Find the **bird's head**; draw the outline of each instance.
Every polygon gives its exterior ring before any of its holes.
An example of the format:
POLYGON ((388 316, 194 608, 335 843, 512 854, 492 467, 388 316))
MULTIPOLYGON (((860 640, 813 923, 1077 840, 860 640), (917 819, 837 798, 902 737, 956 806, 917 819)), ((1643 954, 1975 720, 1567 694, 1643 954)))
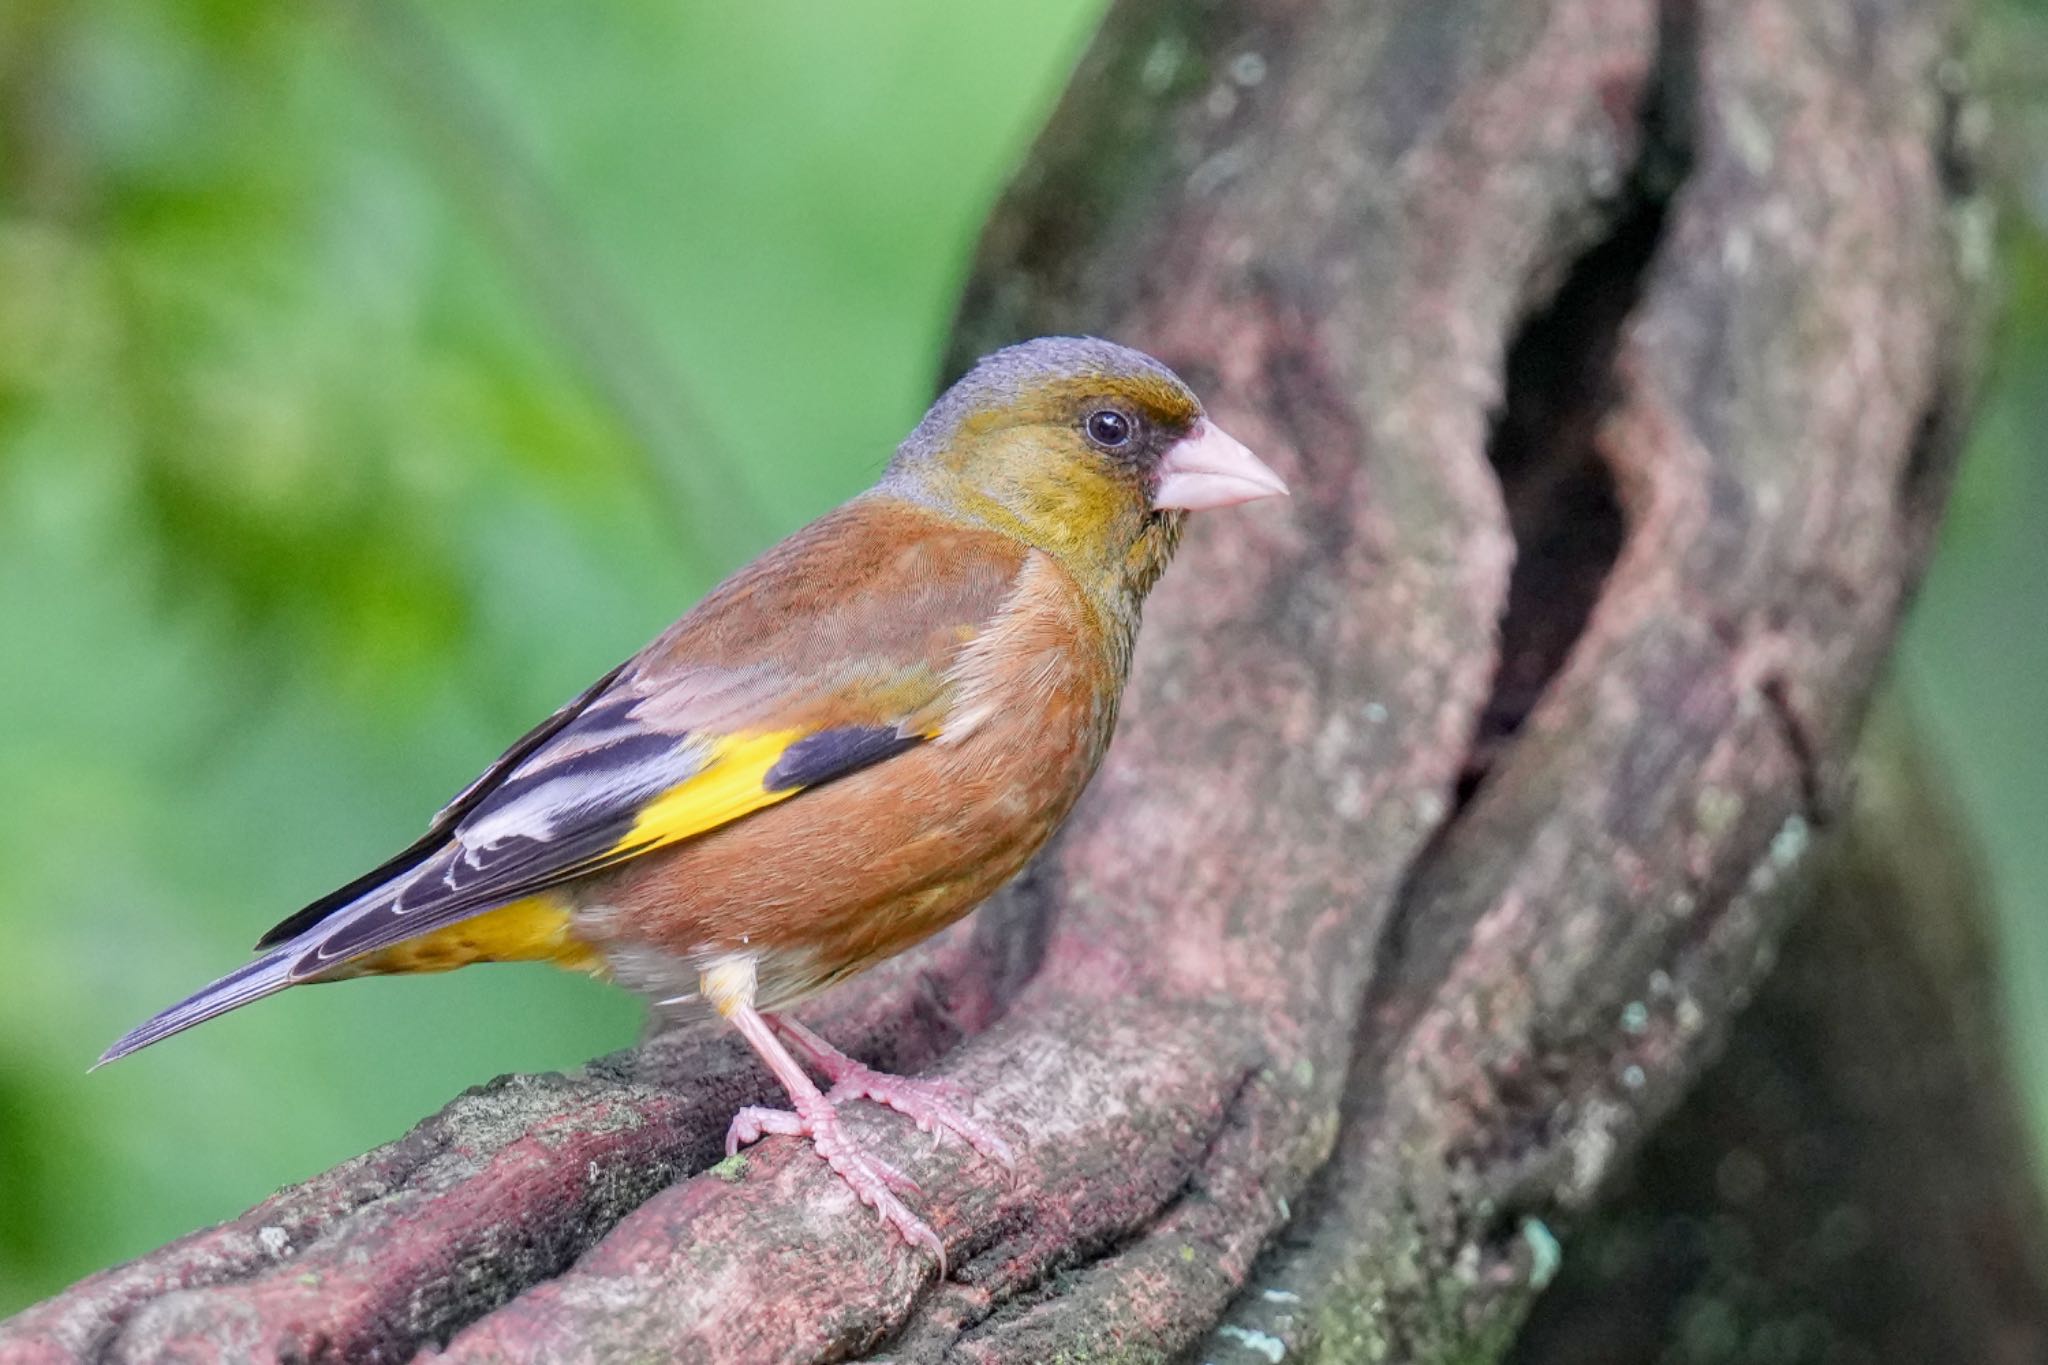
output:
POLYGON ((1177 541, 1183 514, 1286 493, 1279 476, 1206 418, 1198 398, 1173 372, 1144 353, 1094 338, 1048 337, 1015 345, 986 356, 941 396, 897 452, 881 487, 1016 536, 1058 559, 1084 586, 1100 592, 1143 594, 1158 576, 1177 541))

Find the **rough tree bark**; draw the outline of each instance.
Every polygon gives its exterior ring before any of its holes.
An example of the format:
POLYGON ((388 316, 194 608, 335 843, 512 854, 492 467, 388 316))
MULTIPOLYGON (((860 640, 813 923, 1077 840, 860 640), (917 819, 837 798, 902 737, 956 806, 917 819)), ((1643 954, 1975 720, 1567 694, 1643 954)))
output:
POLYGON ((1758 997, 1735 1024, 1726 1051, 1651 1139, 1607 1205, 1576 1235, 1558 1281, 1539 1302, 1511 1357, 1515 1365, 1655 1360, 1672 1345, 1693 1365, 1764 1359, 1780 1365, 1878 1365, 1894 1361, 2019 1365, 2048 1359, 2048 1221, 2035 1177, 2037 1152, 2007 1072, 1989 904, 1969 840, 1956 821, 1947 788, 1896 703, 1877 709, 1860 747, 1840 829, 1816 855, 1818 894, 1793 923, 1758 997))
POLYGON ((709 1170, 730 1109, 770 1090, 729 1038, 673 1035, 569 1077, 510 1078, 466 1095, 400 1141, 30 1310, 0 1329, 0 1359, 842 1360, 1443 1360, 1499 1357, 1550 1269, 1550 1223, 1587 1207, 1619 1160, 1686 1091, 1769 960, 1940 510, 1971 365, 1984 246, 1952 80, 1957 0, 1245 0, 1118 3, 984 238, 952 360, 1030 332, 1103 331, 1161 353, 1297 490, 1288 508, 1198 524, 1153 605, 1121 733, 1096 786, 1057 845, 973 923, 821 1004, 813 1021, 856 1053, 965 1082, 1021 1147, 1015 1181, 875 1115, 854 1122, 917 1179, 954 1271, 940 1284, 797 1145, 779 1138, 709 1170))

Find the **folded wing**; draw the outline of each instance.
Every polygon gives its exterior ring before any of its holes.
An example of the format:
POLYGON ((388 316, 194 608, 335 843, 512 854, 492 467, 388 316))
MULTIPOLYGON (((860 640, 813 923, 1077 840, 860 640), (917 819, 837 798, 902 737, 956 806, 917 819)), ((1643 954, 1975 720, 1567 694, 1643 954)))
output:
POLYGON ((104 1063, 290 985, 345 973, 348 964, 712 829, 888 758, 939 733, 947 710, 953 657, 998 612, 1020 565, 1020 552, 988 533, 925 525, 923 513, 857 502, 792 538, 727 583, 656 642, 524 737, 436 816, 424 838, 382 866, 286 919, 259 942, 264 955, 145 1023, 108 1048, 104 1063))

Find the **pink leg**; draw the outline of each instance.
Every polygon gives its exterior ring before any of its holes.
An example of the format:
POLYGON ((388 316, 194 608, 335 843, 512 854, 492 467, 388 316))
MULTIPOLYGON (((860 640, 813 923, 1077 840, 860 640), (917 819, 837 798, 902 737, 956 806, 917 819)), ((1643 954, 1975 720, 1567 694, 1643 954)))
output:
POLYGON ((935 1135, 944 1129, 958 1135, 984 1157, 1008 1169, 1015 1169, 1016 1159, 1013 1149, 1000 1135, 962 1110, 969 1098, 963 1088, 951 1082, 904 1077, 878 1072, 841 1052, 800 1022, 782 1015, 764 1015, 766 1022, 833 1083, 827 1099, 834 1103, 865 1097, 909 1117, 921 1130, 935 1135))
POLYGON ((862 1152, 842 1130, 833 1101, 821 1092, 770 1029, 767 1020, 750 1006, 736 1005, 727 1016, 789 1092, 795 1112, 748 1107, 736 1113, 726 1139, 727 1155, 767 1133, 808 1137, 814 1150, 868 1207, 872 1208, 910 1244, 930 1251, 938 1261, 943 1278, 946 1261, 943 1245, 935 1233, 897 1198, 896 1192, 916 1189, 912 1182, 888 1163, 862 1152))

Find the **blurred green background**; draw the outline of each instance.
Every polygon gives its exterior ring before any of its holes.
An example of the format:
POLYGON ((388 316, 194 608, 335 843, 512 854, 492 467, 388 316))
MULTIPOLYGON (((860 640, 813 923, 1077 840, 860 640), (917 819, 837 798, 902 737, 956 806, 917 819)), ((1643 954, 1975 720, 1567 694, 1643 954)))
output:
MULTIPOLYGON (((460 1088, 504 1071, 566 1067, 633 1039, 641 1011, 619 992, 533 967, 298 992, 86 1078, 85 1065, 127 1025, 236 963, 261 929, 400 845, 503 744, 665 624, 724 568, 868 482, 923 405, 976 226, 1079 52, 1101 0, 961 8, 942 0, 570 5, 538 0, 262 5, 240 0, 11 0, 0 15, 0 929, 0 1313, 261 1198, 274 1188, 394 1136, 460 1088)), ((2037 1113, 2048 1114, 2048 894, 2048 739, 2037 713, 2048 665, 2048 464, 2033 449, 2048 413, 2048 177, 2026 178, 2035 84, 2010 56, 1992 63, 2016 175, 2003 235, 2010 296, 1996 374, 1941 557, 1912 626, 1905 667, 1992 852, 2005 912, 2007 977, 2037 1113)), ((1998 51, 2048 53, 2036 6, 1998 9, 1998 51)))

